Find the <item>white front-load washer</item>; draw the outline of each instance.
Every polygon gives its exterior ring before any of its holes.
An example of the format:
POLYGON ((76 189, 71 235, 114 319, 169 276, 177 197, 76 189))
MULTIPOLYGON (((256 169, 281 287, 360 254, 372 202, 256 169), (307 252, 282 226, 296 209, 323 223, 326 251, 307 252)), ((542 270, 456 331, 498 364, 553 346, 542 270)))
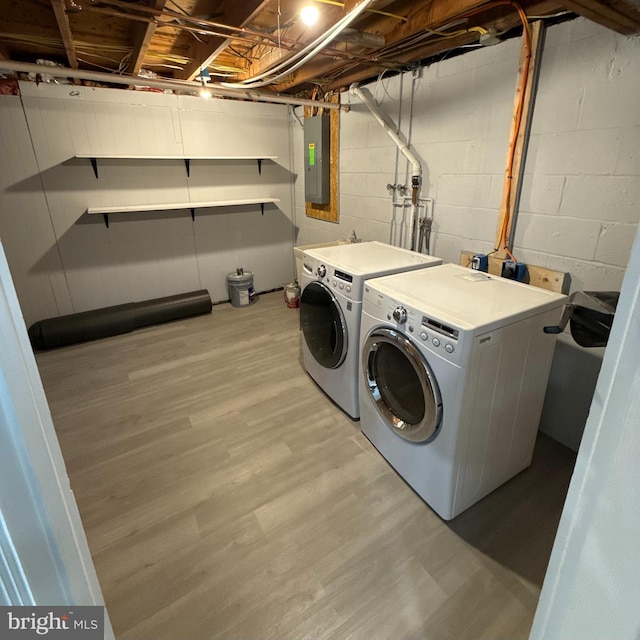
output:
POLYGON ((376 448, 416 492, 446 521, 456 516, 530 464, 556 338, 552 332, 567 301, 566 296, 451 264, 447 264, 420 271, 389 276, 366 281, 361 328, 359 393, 362 431, 376 448))
POLYGON ((303 362, 306 370, 325 393, 353 419, 359 418, 358 393, 358 351, 363 289, 364 282, 371 277, 430 267, 441 263, 441 259, 378 242, 357 243, 310 249, 303 252, 303 263, 300 304, 303 362))

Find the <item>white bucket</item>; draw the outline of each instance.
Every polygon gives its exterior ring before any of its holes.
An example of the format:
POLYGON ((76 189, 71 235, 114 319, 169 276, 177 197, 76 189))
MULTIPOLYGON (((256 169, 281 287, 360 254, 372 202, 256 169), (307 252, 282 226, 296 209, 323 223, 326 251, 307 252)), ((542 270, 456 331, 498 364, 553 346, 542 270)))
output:
POLYGON ((237 307, 243 307, 252 304, 255 300, 255 293, 253 285, 253 273, 249 271, 245 272, 243 268, 238 268, 235 273, 228 274, 227 279, 227 286, 231 305, 237 307))

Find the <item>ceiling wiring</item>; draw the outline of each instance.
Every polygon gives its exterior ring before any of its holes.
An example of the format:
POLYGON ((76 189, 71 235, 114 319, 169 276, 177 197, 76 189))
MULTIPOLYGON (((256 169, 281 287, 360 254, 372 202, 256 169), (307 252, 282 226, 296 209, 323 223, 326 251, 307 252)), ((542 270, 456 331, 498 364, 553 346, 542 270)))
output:
MULTIPOLYGON (((128 53, 142 57, 141 64, 168 78, 186 77, 210 58, 235 64, 233 70, 217 69, 220 81, 235 89, 277 86, 278 92, 310 94, 314 83, 321 83, 325 90, 339 88, 339 82, 352 83, 378 79, 378 100, 387 91, 389 75, 405 72, 414 63, 428 64, 441 56, 496 44, 501 36, 512 37, 519 21, 514 12, 494 7, 516 7, 510 0, 486 0, 471 10, 445 5, 434 14, 431 10, 432 0, 310 0, 324 12, 324 28, 310 32, 300 26, 298 2, 278 0, 260 1, 254 11, 235 0, 220 0, 208 4, 194 0, 137 1, 129 0, 60 0, 69 19, 71 33, 61 35, 51 15, 43 22, 44 12, 51 13, 51 0, 32 0, 43 14, 31 29, 2 29, 13 32, 1 38, 9 55, 31 60, 36 49, 40 55, 64 63, 66 58, 73 67, 73 51, 89 64, 118 73, 122 71, 122 56, 128 53), (100 32, 100 41, 120 48, 100 48, 99 44, 79 42, 78 35, 89 41, 100 32), (139 42, 140 28, 130 28, 125 21, 147 26, 147 41, 139 42), (226 5, 234 7, 233 13, 226 12, 226 5), (50 36, 48 41, 37 39, 50 36)), ((555 22, 577 15, 552 0, 550 4, 531 9, 530 14, 549 13, 528 18, 555 22)), ((608 0, 593 0, 604 4, 608 0)), ((215 70, 212 62, 207 68, 215 70)))
MULTIPOLYGON (((408 18, 400 15, 379 10, 368 8, 367 12, 392 18, 404 23, 408 22, 408 18)), ((345 3, 338 0, 314 0, 317 2, 325 4, 329 4, 335 6, 344 7, 345 3)))
POLYGON ((277 5, 277 23, 278 45, 278 49, 279 57, 282 57, 282 53, 281 32, 280 22, 281 16, 281 11, 280 0, 278 0, 277 5))
MULTIPOLYGON (((252 35, 262 39, 269 40, 277 45, 277 39, 264 32, 253 30, 246 27, 237 27, 217 22, 202 18, 194 17, 167 9, 161 10, 136 3, 123 2, 122 0, 100 0, 101 4, 106 4, 123 9, 127 12, 135 11, 139 13, 145 13, 160 18, 168 18, 172 20, 186 21, 201 27, 209 27, 215 29, 220 29, 237 34, 240 40, 243 36, 252 35)), ((212 33, 211 35, 219 35, 226 38, 234 37, 229 34, 212 33)), ((158 21, 158 26, 163 25, 172 26, 168 23, 158 21)), ((177 28, 185 28, 186 25, 172 25, 177 28)), ((82 5, 75 4, 80 8, 84 8, 82 5)), ((204 29, 196 29, 196 32, 204 29)), ((126 17, 124 14, 120 17, 126 17)))
POLYGON ((307 62, 332 41, 337 35, 354 21, 374 0, 362 0, 362 2, 353 9, 323 34, 300 51, 273 68, 267 71, 236 83, 222 83, 229 87, 235 88, 244 86, 261 87, 270 84, 291 73, 307 62))

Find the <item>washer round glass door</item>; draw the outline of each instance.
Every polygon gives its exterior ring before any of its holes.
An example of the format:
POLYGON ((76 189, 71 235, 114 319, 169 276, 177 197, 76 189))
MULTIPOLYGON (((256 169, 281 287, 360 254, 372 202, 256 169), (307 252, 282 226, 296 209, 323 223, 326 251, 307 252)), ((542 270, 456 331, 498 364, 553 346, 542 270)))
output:
POLYGON ((344 316, 339 304, 331 291, 320 282, 315 281, 310 283, 304 288, 300 301, 300 320, 304 339, 310 352, 318 363, 327 368, 333 369, 339 367, 346 357, 348 340, 347 331, 344 316))
POLYGON ((365 341, 362 358, 364 376, 369 393, 379 414, 384 420, 388 427, 401 437, 412 442, 426 442, 436 435, 440 427, 442 415, 442 401, 438 386, 431 368, 411 341, 397 331, 387 328, 381 328, 373 330, 365 341))

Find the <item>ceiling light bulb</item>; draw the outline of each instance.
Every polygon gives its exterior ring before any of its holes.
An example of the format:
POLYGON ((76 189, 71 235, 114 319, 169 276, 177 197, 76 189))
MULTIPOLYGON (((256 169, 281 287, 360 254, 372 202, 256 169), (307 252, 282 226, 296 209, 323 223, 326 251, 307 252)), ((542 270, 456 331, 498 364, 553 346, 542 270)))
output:
POLYGON ((319 15, 319 11, 315 5, 307 5, 300 11, 300 16, 304 24, 308 26, 314 25, 318 21, 319 15))
POLYGON ((204 98, 205 99, 209 99, 213 96, 210 90, 206 88, 202 88, 199 92, 200 97, 204 98))

